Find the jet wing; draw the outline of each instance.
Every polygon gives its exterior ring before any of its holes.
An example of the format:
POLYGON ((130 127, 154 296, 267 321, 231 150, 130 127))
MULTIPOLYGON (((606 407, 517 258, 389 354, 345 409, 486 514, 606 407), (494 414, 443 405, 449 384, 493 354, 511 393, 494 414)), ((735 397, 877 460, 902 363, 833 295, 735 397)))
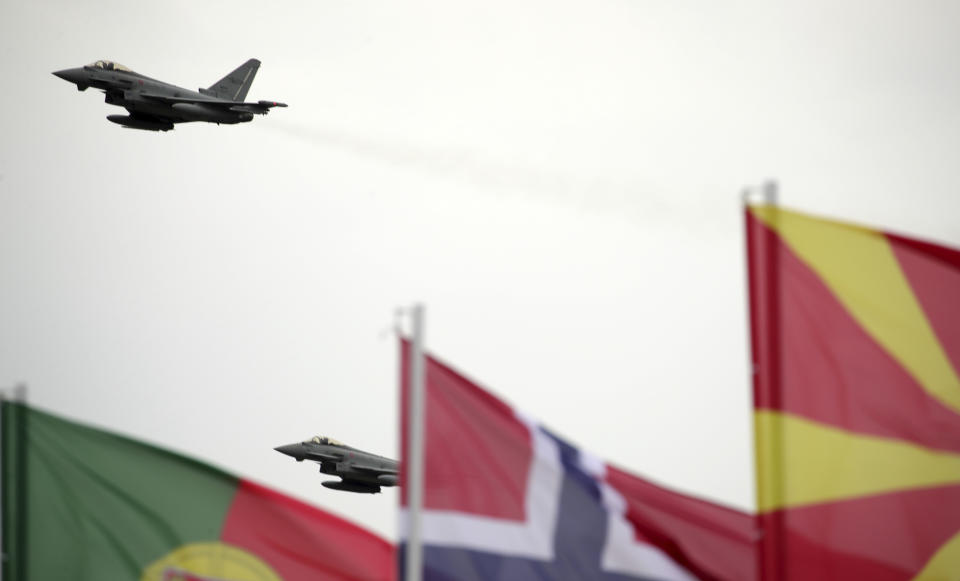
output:
POLYGON ((397 474, 397 470, 381 467, 369 466, 361 464, 354 464, 350 466, 356 470, 378 474, 397 474))
POLYGON ((257 102, 241 102, 223 99, 213 98, 177 97, 166 95, 144 93, 140 93, 141 97, 170 104, 181 103, 208 106, 240 112, 259 113, 266 113, 271 107, 287 107, 287 104, 278 102, 261 100, 257 102))

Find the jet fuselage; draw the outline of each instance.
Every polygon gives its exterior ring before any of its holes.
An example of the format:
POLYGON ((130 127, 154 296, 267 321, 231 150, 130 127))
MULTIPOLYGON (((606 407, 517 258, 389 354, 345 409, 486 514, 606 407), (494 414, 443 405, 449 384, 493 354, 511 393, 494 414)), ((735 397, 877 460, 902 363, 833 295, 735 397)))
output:
POLYGON ((247 103, 243 101, 260 63, 253 58, 211 88, 194 91, 142 75, 112 61, 101 61, 81 67, 56 71, 54 75, 76 85, 78 90, 83 91, 90 87, 102 90, 105 94, 105 102, 127 109, 129 116, 109 115, 108 120, 131 128, 167 131, 176 123, 200 121, 221 124, 235 124, 252 121, 254 114, 266 114, 269 108, 276 106, 285 107, 282 103, 266 101, 247 103))

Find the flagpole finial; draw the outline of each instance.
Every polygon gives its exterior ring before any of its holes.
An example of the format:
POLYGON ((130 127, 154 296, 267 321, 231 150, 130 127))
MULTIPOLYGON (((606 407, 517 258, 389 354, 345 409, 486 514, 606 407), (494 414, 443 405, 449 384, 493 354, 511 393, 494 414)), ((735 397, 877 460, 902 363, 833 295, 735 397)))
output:
POLYGON ((741 199, 744 205, 749 205, 752 200, 757 201, 761 200, 765 204, 775 206, 779 204, 779 186, 777 181, 773 179, 767 179, 758 186, 746 186, 741 191, 741 199))
POLYGON ((762 192, 766 203, 770 205, 778 205, 779 192, 778 183, 772 179, 768 179, 763 183, 762 192))
POLYGON ((27 384, 23 382, 18 382, 11 388, 0 389, 0 399, 20 403, 26 403, 27 399, 27 384))
POLYGON ((404 336, 406 329, 410 328, 411 332, 407 334, 412 336, 418 320, 421 320, 425 311, 425 305, 421 302, 414 302, 408 306, 400 307, 395 307, 393 311, 393 322, 391 327, 387 330, 382 331, 381 334, 388 333, 390 329, 398 336, 404 336))

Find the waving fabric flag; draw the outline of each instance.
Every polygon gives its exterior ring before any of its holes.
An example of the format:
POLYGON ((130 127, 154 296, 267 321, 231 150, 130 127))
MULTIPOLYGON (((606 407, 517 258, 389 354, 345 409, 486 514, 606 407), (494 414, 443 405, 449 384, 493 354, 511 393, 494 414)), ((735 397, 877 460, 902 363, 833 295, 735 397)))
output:
POLYGON ((870 229, 820 219, 766 205, 747 208, 758 476, 758 505, 762 530, 761 578, 789 580, 869 579, 873 580, 960 579, 960 267, 960 251, 870 229))
MULTIPOLYGON (((427 357, 425 379, 425 479, 422 527, 424 550, 424 579, 469 581, 542 580, 714 579, 748 581, 754 578, 753 518, 739 512, 673 492, 636 477, 574 447, 437 360, 427 357)), ((401 342, 404 411, 407 399, 410 344, 401 342)), ((401 520, 406 519, 406 475, 402 473, 401 520)))
POLYGON ((205 464, 115 434, 79 425, 18 403, 2 403, 4 581, 93 581, 116 580, 145 581, 256 581, 358 580, 385 581, 394 579, 394 549, 388 542, 346 521, 247 480, 240 479, 205 464))

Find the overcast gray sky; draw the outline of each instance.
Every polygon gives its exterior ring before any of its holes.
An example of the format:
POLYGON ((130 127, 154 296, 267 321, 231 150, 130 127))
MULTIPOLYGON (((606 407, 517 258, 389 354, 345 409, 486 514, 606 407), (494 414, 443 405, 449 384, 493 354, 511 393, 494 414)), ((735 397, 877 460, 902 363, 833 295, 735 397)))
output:
POLYGON ((799 3, 686 1, 282 2, 39 1, 6 3, 0 13, 0 112, 0 387, 26 381, 31 402, 63 415, 167 446, 281 489, 395 538, 395 490, 374 497, 323 490, 314 468, 288 460, 271 448, 320 432, 380 453, 397 454, 396 341, 383 337, 395 308, 419 299, 427 305, 427 344, 434 353, 585 448, 653 479, 748 510, 754 503, 740 188, 768 177, 778 178, 787 205, 960 247, 960 3, 946 1, 810 1, 799 3), (264 62, 248 97, 291 104, 243 126, 188 124, 164 135, 123 129, 103 119, 118 112, 93 89, 80 94, 50 72, 110 58, 144 74, 191 88, 209 85, 252 56, 264 62))

